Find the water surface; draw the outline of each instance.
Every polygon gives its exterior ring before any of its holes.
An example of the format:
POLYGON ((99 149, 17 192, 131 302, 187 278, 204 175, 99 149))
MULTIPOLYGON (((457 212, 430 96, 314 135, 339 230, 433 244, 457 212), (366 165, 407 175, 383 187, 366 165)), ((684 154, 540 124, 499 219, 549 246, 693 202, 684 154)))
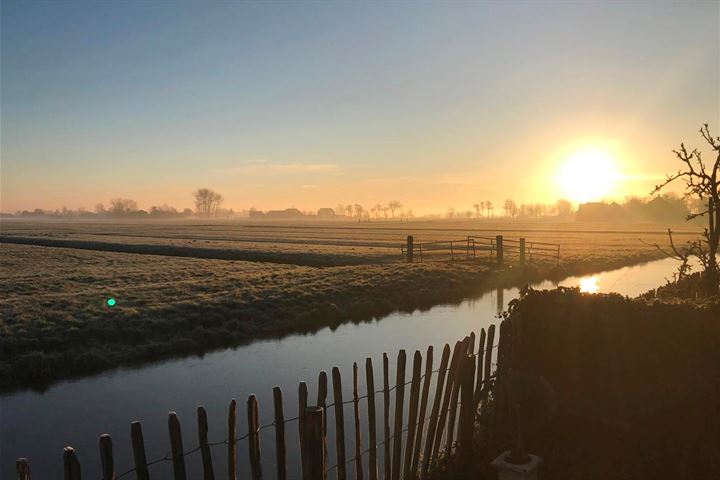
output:
MULTIPOLYGON (((353 360, 360 364, 361 394, 364 394, 364 360, 371 356, 375 367, 376 389, 382 386, 382 352, 388 352, 391 357, 391 379, 395 379, 393 366, 398 349, 405 348, 408 353, 407 377, 412 366, 412 352, 434 346, 437 366, 443 346, 497 322, 496 316, 519 291, 514 288, 494 291, 454 306, 439 306, 423 312, 391 314, 381 319, 357 324, 347 323, 335 329, 325 328, 311 334, 290 336, 277 340, 266 340, 193 358, 171 360, 134 369, 119 370, 82 379, 57 383, 44 392, 24 391, 0 396, 0 478, 14 478, 14 460, 19 457, 28 457, 34 478, 58 478, 62 473, 62 450, 67 444, 75 447, 86 478, 100 477, 97 438, 102 433, 109 433, 113 440, 117 471, 121 473, 132 467, 129 424, 135 419, 142 422, 148 459, 163 457, 168 451, 167 411, 176 411, 181 420, 186 451, 198 443, 194 408, 203 404, 209 413, 210 441, 226 439, 228 401, 237 398, 239 431, 246 432, 245 400, 251 392, 258 396, 261 424, 272 423, 272 387, 278 385, 283 389, 286 419, 297 415, 298 381, 307 380, 311 403, 315 401, 318 372, 339 366, 343 374, 344 399, 350 398, 353 360)), ((558 283, 565 286, 581 286, 587 290, 636 296, 663 283, 675 270, 676 262, 669 259, 582 277, 572 277, 558 283)), ((274 478, 274 431, 270 428, 261 432, 264 476, 274 478)), ((297 422, 287 424, 289 464, 297 465, 297 422)), ((224 446, 213 448, 213 459, 217 478, 226 478, 226 454, 224 446)), ((246 443, 239 443, 240 478, 249 478, 246 443)), ((170 478, 170 462, 151 466, 151 477, 170 478)), ((345 408, 348 444, 348 459, 352 457, 352 408, 345 408)), ((198 454, 187 459, 189 478, 198 478, 200 461, 198 454)), ((554 288, 557 284, 543 281, 535 288, 554 288)), ((334 450, 331 436, 329 454, 333 465, 334 450)), ((293 467, 290 478, 297 478, 297 472, 293 467)))

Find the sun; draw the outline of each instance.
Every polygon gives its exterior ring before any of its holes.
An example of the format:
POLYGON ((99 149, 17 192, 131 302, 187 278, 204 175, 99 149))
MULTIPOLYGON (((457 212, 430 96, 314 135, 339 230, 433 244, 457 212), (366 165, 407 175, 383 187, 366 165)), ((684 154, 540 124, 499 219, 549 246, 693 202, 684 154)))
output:
POLYGON ((577 203, 582 203, 601 200, 613 194, 617 185, 619 178, 618 170, 613 155, 606 150, 592 147, 587 147, 575 151, 568 156, 566 161, 562 164, 555 178, 563 197, 577 203))

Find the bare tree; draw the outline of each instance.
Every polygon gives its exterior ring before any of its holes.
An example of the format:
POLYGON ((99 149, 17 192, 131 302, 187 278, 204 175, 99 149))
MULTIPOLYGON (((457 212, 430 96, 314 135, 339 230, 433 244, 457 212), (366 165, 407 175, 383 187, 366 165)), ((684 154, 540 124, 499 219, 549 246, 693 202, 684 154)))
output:
POLYGON ((356 217, 361 218, 364 212, 364 208, 363 206, 359 204, 355 204, 353 207, 354 213, 356 217))
POLYGON ((123 215, 138 211, 138 207, 137 202, 131 199, 120 198, 110 199, 110 207, 109 211, 115 215, 123 215))
POLYGON ((488 213, 488 217, 492 216, 491 215, 491 212, 493 209, 494 208, 492 202, 488 200, 488 201, 485 202, 485 205, 488 213))
POLYGON ((475 210, 476 214, 476 218, 479 218, 480 214, 479 212, 480 204, 476 203, 473 206, 475 210))
POLYGON ((700 199, 702 208, 691 213, 687 216, 687 220, 707 216, 708 224, 704 231, 704 241, 707 245, 707 264, 704 269, 703 282, 705 292, 710 295, 717 295, 720 290, 717 256, 718 248, 720 241, 720 137, 714 137, 710 134, 707 122, 699 131, 704 140, 709 144, 715 158, 711 165, 706 164, 702 157, 702 152, 696 148, 689 152, 682 142, 678 150, 673 150, 677 158, 684 164, 675 174, 667 176, 666 180, 654 188, 651 194, 657 193, 672 182, 681 179, 685 184, 684 199, 700 199))
POLYGON ((395 209, 399 209, 403 206, 400 202, 396 201, 390 201, 388 205, 389 210, 390 209, 393 220, 395 217, 395 209))
POLYGON ((101 203, 97 203, 94 209, 95 213, 100 214, 102 214, 106 212, 104 204, 101 203))
POLYGON ((224 200, 221 194, 207 188, 200 188, 193 193, 195 200, 195 205, 198 215, 202 217, 207 217, 214 216, 224 200))
POLYGON ((379 204, 376 204, 374 207, 375 214, 376 218, 378 218, 383 207, 379 204))

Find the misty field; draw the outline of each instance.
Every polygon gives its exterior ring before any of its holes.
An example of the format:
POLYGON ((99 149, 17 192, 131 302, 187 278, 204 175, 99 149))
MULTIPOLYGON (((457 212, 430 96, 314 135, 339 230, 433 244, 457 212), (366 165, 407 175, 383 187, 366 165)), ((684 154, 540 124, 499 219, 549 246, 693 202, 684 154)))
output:
POLYGON ((547 278, 603 270, 659 258, 659 252, 639 241, 664 242, 664 234, 661 226, 630 225, 591 229, 574 223, 489 222, 329 223, 232 223, 228 222, 184 223, 42 223, 3 221, 0 249, 0 360, 0 384, 4 388, 95 372, 122 365, 236 345, 257 338, 312 331, 346 321, 370 320, 395 311, 411 311, 478 295, 492 288, 547 278), (501 233, 509 237, 526 236, 529 240, 561 243, 561 266, 552 262, 538 263, 529 269, 508 268, 498 272, 487 259, 450 261, 443 254, 413 265, 403 264, 399 246, 411 232, 419 242, 501 233), (98 243, 105 250, 131 244, 142 250, 145 246, 190 248, 188 256, 97 251, 98 243), (28 242, 59 238, 74 247, 67 248, 7 243, 14 237, 28 242), (201 258, 206 249, 232 253, 233 260, 201 258), (107 298, 118 299, 115 307, 106 305, 107 298), (245 257, 262 261, 236 260, 245 257))

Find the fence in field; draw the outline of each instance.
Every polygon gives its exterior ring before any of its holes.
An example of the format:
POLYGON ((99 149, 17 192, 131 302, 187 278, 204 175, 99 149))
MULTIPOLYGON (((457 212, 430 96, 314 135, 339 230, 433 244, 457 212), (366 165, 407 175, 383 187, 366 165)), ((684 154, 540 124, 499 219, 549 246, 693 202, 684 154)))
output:
POLYGON ((519 264, 532 263, 534 258, 545 258, 553 260, 559 265, 560 259, 560 244, 555 243, 528 241, 524 238, 512 239, 499 235, 491 237, 469 235, 464 238, 426 242, 415 242, 414 236, 408 236, 406 242, 400 245, 402 257, 409 263, 413 263, 417 257, 421 263, 427 258, 449 258, 454 261, 459 259, 472 260, 485 258, 502 266, 508 256, 516 257, 519 264))
MULTIPOLYGON (((259 425, 259 406, 255 394, 250 395, 247 401, 247 432, 239 435, 236 399, 230 400, 226 439, 209 442, 207 413, 202 405, 197 408, 198 439, 195 448, 185 449, 180 420, 174 411, 168 414, 170 449, 163 457, 147 460, 141 422, 131 422, 131 440, 134 466, 126 470, 116 470, 112 439, 106 433, 98 437, 102 480, 119 480, 123 478, 150 479, 152 466, 164 462, 172 463, 173 480, 187 480, 186 460, 199 451, 204 480, 219 478, 211 455, 215 447, 227 449, 227 479, 238 479, 238 449, 241 441, 247 441, 248 460, 252 480, 259 480, 266 476, 286 480, 294 473, 287 460, 288 424, 296 422, 301 465, 294 466, 302 480, 326 479, 332 471, 338 480, 346 480, 349 467, 354 467, 354 479, 387 480, 426 478, 437 462, 441 451, 457 455, 458 461, 470 462, 474 425, 478 414, 486 413, 489 399, 498 395, 496 385, 508 347, 504 320, 500 327, 495 345, 495 324, 481 330, 476 350, 474 333, 455 343, 452 353, 449 344, 444 345, 439 367, 433 369, 433 346, 428 347, 424 363, 420 350, 414 353, 411 379, 406 381, 406 352, 400 349, 397 360, 395 385, 390 387, 389 356, 383 353, 382 389, 376 389, 372 358, 367 358, 365 364, 366 394, 359 396, 359 367, 354 363, 352 375, 352 399, 343 400, 341 372, 337 366, 332 369, 332 402, 328 404, 328 375, 323 371, 319 373, 316 405, 309 405, 307 383, 299 382, 297 416, 286 419, 281 388, 273 387, 274 421, 259 425), (275 472, 272 476, 262 470, 260 431, 270 428, 275 430, 275 472), (367 435, 364 439, 359 403, 364 400, 367 404, 367 435), (328 432, 334 428, 335 459, 328 459, 328 432), (375 399, 380 395, 382 400, 382 432, 377 429, 379 408, 375 399), (354 450, 346 452, 346 430, 352 430, 354 450), (345 423, 345 408, 352 404, 352 422, 345 423), (436 373, 434 393, 431 402, 430 387, 436 373), (328 412, 334 412, 334 426, 328 420, 328 412), (404 396, 409 385, 409 402, 404 396)), ((63 451, 65 480, 81 480, 81 465, 74 448, 67 446, 63 451)), ((16 460, 17 480, 31 480, 30 465, 26 458, 16 460)))

